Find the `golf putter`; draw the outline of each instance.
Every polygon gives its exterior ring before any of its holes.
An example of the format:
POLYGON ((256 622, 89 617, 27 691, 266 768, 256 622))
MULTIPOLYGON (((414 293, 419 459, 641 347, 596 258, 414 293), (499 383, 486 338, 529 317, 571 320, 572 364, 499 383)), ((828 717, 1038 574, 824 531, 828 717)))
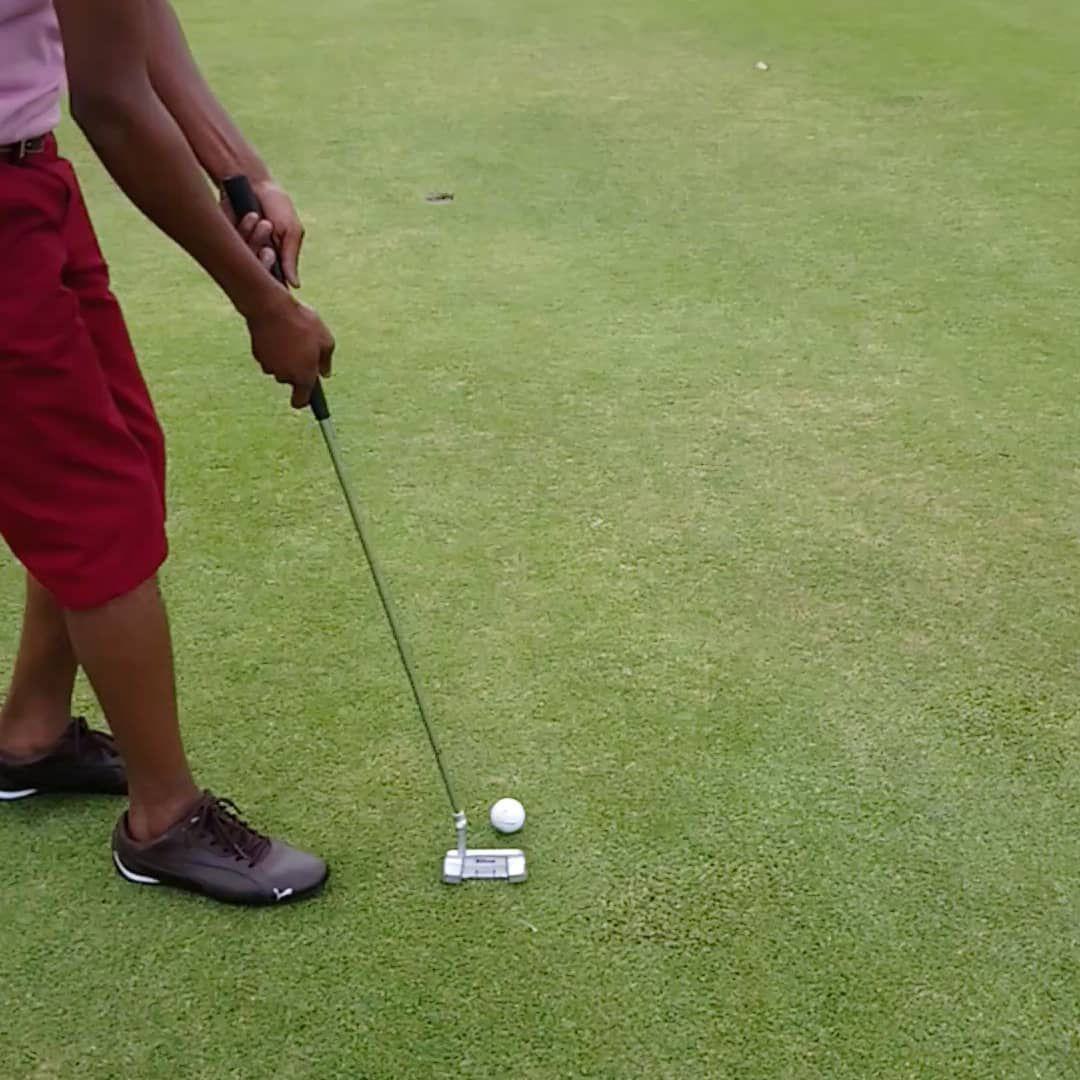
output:
MULTIPOLYGON (((511 882, 525 881, 527 875, 525 853, 518 849, 470 849, 467 845, 467 821, 465 813, 461 811, 430 720, 430 714, 409 649, 400 628, 380 566, 369 541, 360 509, 347 476, 338 446, 327 400, 321 381, 316 381, 309 403, 321 431, 392 634, 451 807, 456 838, 456 847, 448 850, 443 861, 442 878, 445 883, 457 884, 467 880, 505 880, 511 882)), ((223 180, 224 191, 238 220, 252 212, 261 213, 259 202, 247 177, 235 176, 223 180)), ((270 271, 278 281, 284 283, 284 276, 279 263, 275 262, 270 271)))

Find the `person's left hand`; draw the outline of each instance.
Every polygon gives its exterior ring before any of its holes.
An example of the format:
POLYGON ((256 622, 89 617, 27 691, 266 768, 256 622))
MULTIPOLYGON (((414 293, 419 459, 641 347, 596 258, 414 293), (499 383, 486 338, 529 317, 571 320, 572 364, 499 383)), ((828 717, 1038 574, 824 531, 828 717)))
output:
POLYGON ((269 269, 278 257, 287 282, 292 288, 300 288, 298 264, 305 231, 291 199, 283 189, 270 179, 253 182, 253 188, 262 209, 262 218, 252 212, 237 222, 226 197, 222 198, 222 208, 237 227, 241 235, 263 264, 269 269))

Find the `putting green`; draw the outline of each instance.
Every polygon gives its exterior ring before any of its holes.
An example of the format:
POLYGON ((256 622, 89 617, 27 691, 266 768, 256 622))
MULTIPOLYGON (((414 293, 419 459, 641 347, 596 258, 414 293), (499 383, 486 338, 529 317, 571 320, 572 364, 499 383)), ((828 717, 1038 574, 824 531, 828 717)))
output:
MULTIPOLYGON (((364 1078, 1067 1077, 1076 1073, 1078 972, 1079 377, 1075 334, 1080 10, 1055 0, 870 3, 841 0, 410 1, 263 3, 257 12, 193 0, 179 6, 211 77, 303 208, 309 226, 304 292, 339 333, 337 373, 328 386, 342 441, 480 843, 495 843, 485 811, 502 794, 524 801, 531 880, 522 886, 441 886, 438 863, 453 834, 430 756, 316 430, 247 359, 244 329, 198 272, 123 203, 70 129, 65 144, 78 161, 171 443, 171 559, 164 580, 174 625, 188 745, 204 784, 236 799, 255 822, 323 852, 335 873, 322 900, 285 910, 236 911, 120 883, 108 864, 113 801, 35 801, 2 808, 0 1078, 364 1078)), ((0 669, 13 652, 21 578, 9 559, 0 566, 0 669)))

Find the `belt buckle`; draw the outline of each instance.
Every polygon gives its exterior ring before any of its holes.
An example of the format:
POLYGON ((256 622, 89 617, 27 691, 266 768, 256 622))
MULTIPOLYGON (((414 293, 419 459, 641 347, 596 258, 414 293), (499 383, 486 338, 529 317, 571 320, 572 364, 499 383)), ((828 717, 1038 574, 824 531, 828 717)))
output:
POLYGON ((29 154, 41 153, 44 149, 44 137, 39 136, 21 140, 8 148, 12 161, 16 164, 22 163, 29 154))

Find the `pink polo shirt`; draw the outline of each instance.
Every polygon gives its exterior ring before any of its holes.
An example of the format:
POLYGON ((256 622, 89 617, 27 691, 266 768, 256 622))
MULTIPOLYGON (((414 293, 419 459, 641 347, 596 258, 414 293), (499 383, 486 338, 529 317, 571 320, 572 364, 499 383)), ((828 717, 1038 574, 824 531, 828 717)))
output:
POLYGON ((58 24, 51 0, 0 0, 0 146, 47 133, 58 124, 60 117, 60 99, 65 83, 64 59, 58 24))

